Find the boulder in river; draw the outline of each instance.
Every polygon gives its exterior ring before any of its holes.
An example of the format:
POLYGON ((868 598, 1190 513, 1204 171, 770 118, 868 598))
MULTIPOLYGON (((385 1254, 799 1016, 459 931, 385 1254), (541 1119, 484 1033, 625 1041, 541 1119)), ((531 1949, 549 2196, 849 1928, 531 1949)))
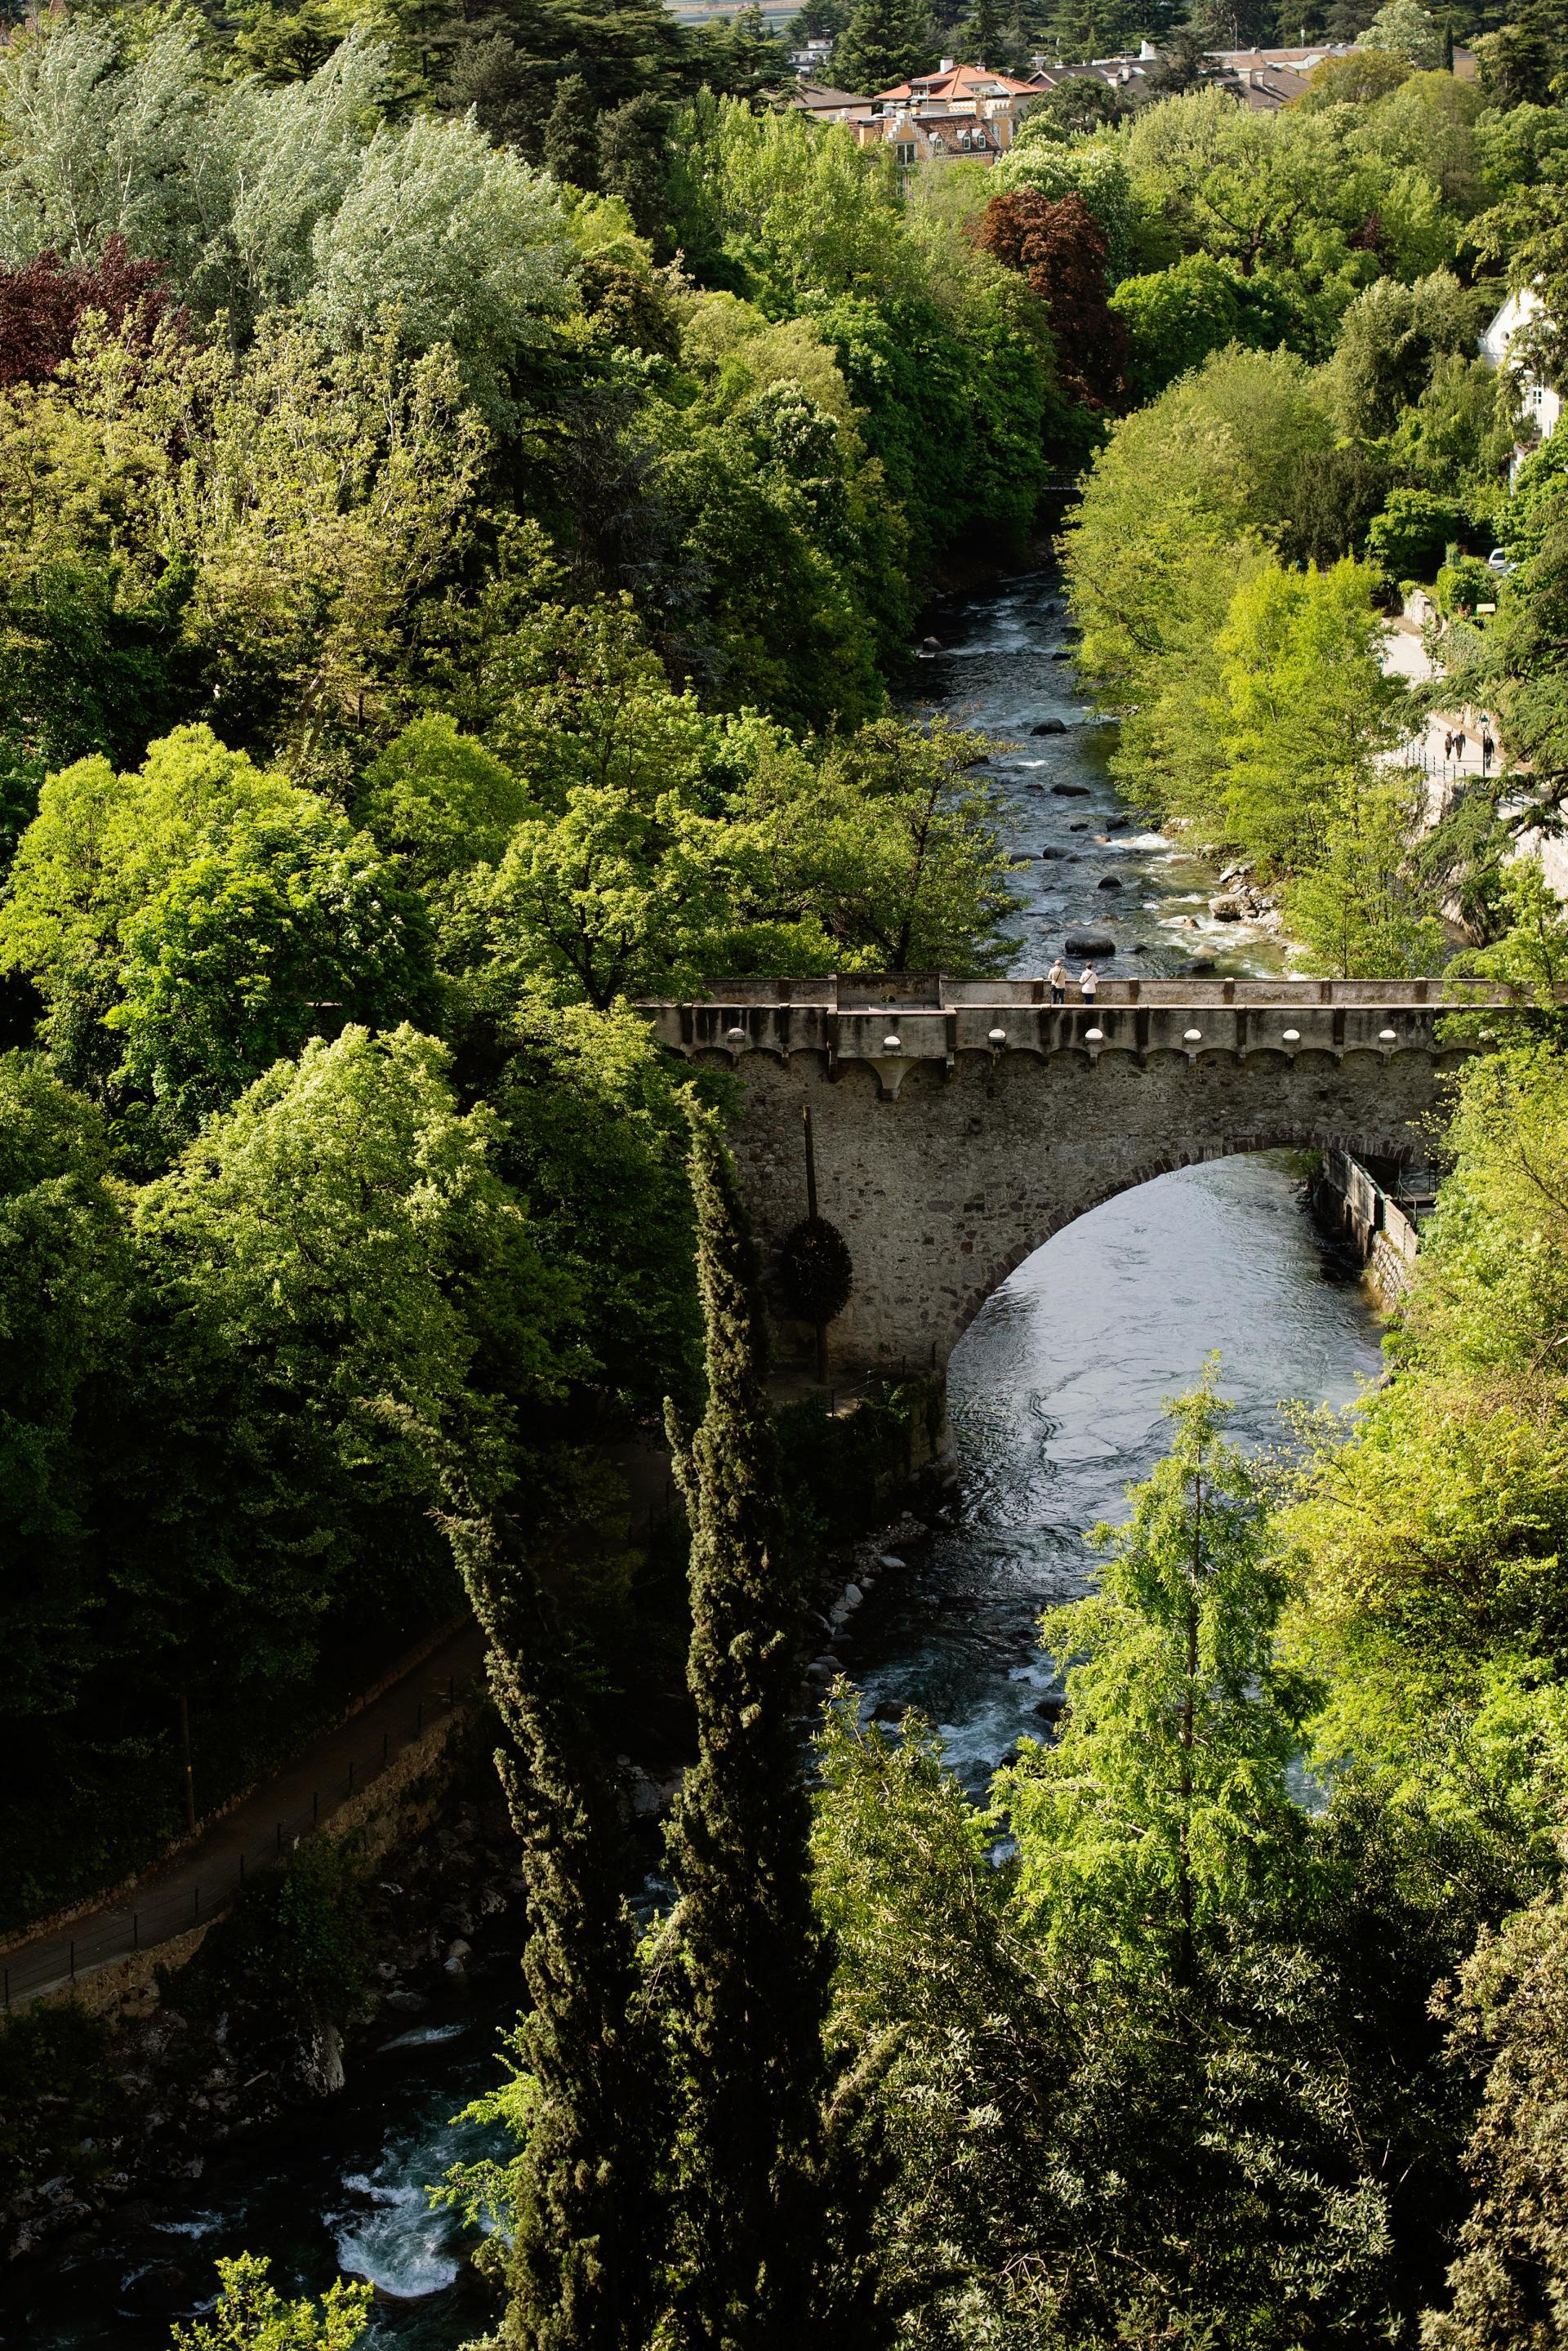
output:
POLYGON ((1215 975, 1217 967, 1212 958, 1197 958, 1181 966, 1178 977, 1210 977, 1215 975))
POLYGON ((1036 853, 1041 862, 1060 861, 1068 857, 1071 854, 1060 847, 1046 846, 1040 849, 1036 853))
POLYGON ((1082 798, 1091 796, 1091 788, 1082 784, 1063 781, 1052 785, 1051 789, 1053 796, 1066 798, 1082 798))
POLYGON ((1227 893, 1215 896, 1209 902, 1209 912, 1216 920, 1225 922, 1236 922, 1242 919, 1245 911, 1239 897, 1227 893))
POLYGON ((1067 731, 1066 721, 1060 717, 1053 717, 1035 724, 1030 730, 1034 737, 1041 737, 1062 734, 1067 731))
POLYGON ((1097 885, 1098 889, 1103 892, 1120 892, 1125 885, 1121 878, 1114 875, 1107 875, 1101 878, 1097 885))
POLYGON ((1070 955, 1093 957, 1113 956, 1116 951, 1115 943, 1109 935, 1087 931, 1072 931, 1068 933, 1065 942, 1065 952, 1070 955))
POLYGON ((1071 653, 1069 648, 1057 648, 1052 651, 1050 657, 1054 662, 1064 663, 1071 659, 1071 653))

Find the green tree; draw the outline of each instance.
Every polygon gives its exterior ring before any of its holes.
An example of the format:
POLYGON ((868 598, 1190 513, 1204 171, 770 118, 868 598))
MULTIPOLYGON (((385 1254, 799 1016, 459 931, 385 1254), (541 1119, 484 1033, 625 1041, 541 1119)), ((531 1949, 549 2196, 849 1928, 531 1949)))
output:
POLYGON ((1464 516, 1455 501, 1422 488, 1402 486, 1392 489, 1383 508, 1371 521, 1367 534, 1367 555, 1396 580, 1433 579, 1443 560, 1445 550, 1464 527, 1464 516))
POLYGON ((217 2262, 220 2293, 212 2316, 189 2326, 176 2325, 172 2337, 172 2351, 350 2351, 371 2322, 371 2286, 335 2281, 319 2305, 307 2299, 287 2303, 268 2282, 267 2260, 246 2254, 217 2262))
POLYGON ((217 843, 202 845, 157 895, 122 925, 119 999, 103 1017, 124 1051, 111 1081, 148 1105, 141 1118, 127 1113, 127 1125, 142 1131, 141 1148, 164 1159, 276 1061, 295 1056, 308 1038, 336 1035, 353 1020, 388 1029, 431 1008, 430 942, 423 911, 370 841, 322 803, 278 818, 237 825, 217 843))
POLYGON ((787 759, 764 763, 738 805, 749 835, 744 866, 758 914, 814 922, 844 964, 891 970, 992 970, 1014 951, 1001 926, 1016 908, 1007 885, 1013 867, 999 837, 1005 809, 989 780, 973 773, 988 739, 937 721, 925 730, 889 718, 862 728, 827 755, 814 778, 787 759))
POLYGON ((1473 352, 1477 327, 1475 304, 1452 274, 1444 268, 1407 287, 1392 278, 1380 278, 1357 297, 1344 314, 1330 374, 1339 416, 1345 430, 1364 435, 1388 432, 1405 409, 1420 397, 1440 356, 1473 352))
POLYGON ((1354 782, 1344 787, 1329 809, 1314 862, 1291 884, 1287 898, 1288 920, 1307 944, 1317 965, 1340 977, 1429 974, 1441 967, 1446 946, 1444 926, 1423 885, 1415 843, 1425 804, 1424 776, 1375 783, 1354 782))
POLYGON ((1543 1896, 1497 1931, 1484 1933, 1443 2005, 1453 2022, 1453 2055, 1483 2083, 1479 2108, 1464 2158, 1477 2197, 1459 2233, 1458 2260, 1448 2273, 1449 2304, 1422 2318, 1422 2351, 1525 2351, 1561 2334, 1568 2285, 1568 2185, 1559 2119, 1568 2085, 1568 1907, 1555 1896, 1543 1896))
POLYGON ((774 1438, 764 1377, 764 1326, 754 1249, 716 1118, 691 1102, 691 1162, 707 1377, 706 1410, 693 1436, 670 1411, 669 1436, 691 1526, 692 1640, 687 1677, 697 1716, 698 1747, 667 1834, 678 1899, 660 1937, 668 1956, 668 2015, 678 2075, 674 2309, 682 2338, 695 2346, 794 2346, 809 2335, 834 2290, 832 2249, 819 2186, 826 1962, 807 1886, 808 1809, 793 1719, 802 1594, 784 1546, 774 1438))
POLYGON ((1215 780, 1226 765, 1216 730, 1220 692, 1218 642, 1239 587, 1270 570, 1266 545, 1291 510, 1304 462, 1332 450, 1334 434, 1320 392, 1302 363, 1288 353, 1225 350, 1118 424, 1096 459, 1063 548, 1068 590, 1082 630, 1081 662, 1104 703, 1124 721, 1112 769, 1144 806, 1154 804, 1198 825, 1202 837, 1223 838, 1215 780))
POLYGON ((556 179, 587 190, 598 186, 598 109, 584 76, 575 72, 561 78, 544 130, 543 162, 556 179))
POLYGON ((499 863, 513 828, 531 806, 527 789, 512 771, 476 739, 460 732, 449 716, 437 715, 414 720, 366 769, 355 801, 356 814, 378 846, 401 861, 410 882, 437 903, 445 900, 461 877, 477 865, 499 863))
POLYGON ((937 62, 935 33, 924 0, 857 0, 847 27, 835 41, 831 71, 836 85, 870 97, 905 82, 912 75, 933 70, 937 62))
POLYGON ((143 1650, 158 1680, 217 1656, 226 1660, 228 1702, 253 1705, 308 1680, 322 1640, 366 1619, 407 1632, 450 1607, 451 1564, 425 1518, 435 1493, 423 1428, 490 1460, 519 1465, 571 1361, 570 1286, 541 1260, 524 1207, 488 1165, 494 1123, 484 1110, 457 1113, 443 1047, 406 1028, 378 1039, 354 1027, 270 1071, 208 1126, 171 1172, 136 1196, 133 1228, 152 1333, 137 1437, 128 1447, 117 1516, 114 1575, 121 1593, 148 1614, 143 1650))
POLYGON ((491 987, 503 973, 540 982, 568 999, 584 1000, 602 1012, 620 997, 667 993, 693 985, 728 903, 726 827, 695 812, 672 791, 643 803, 622 788, 581 786, 571 789, 562 812, 526 817, 515 829, 500 867, 477 887, 476 908, 486 938, 491 987))
POLYGON ((700 1321, 692 1272, 691 1197, 685 1172, 686 1132, 671 1066, 643 1018, 626 1009, 601 1015, 584 1005, 557 1005, 507 985, 503 1002, 485 1006, 496 1028, 499 1065, 487 1092, 500 1125, 495 1147, 497 1168, 528 1203, 547 1259, 577 1287, 577 1333, 597 1377, 637 1411, 656 1410, 664 1395, 692 1395, 698 1383, 700 1321))
POLYGON ((507 2304, 497 2341, 518 2351, 643 2351, 659 2300, 666 2217, 663 2192, 669 2116, 662 2047, 637 1968, 635 1928, 619 1882, 612 1804, 566 1671, 562 1630, 532 1568, 520 1557, 516 1521, 481 1510, 466 1478, 458 1476, 444 1522, 465 1584, 486 1638, 489 1687, 508 1741, 495 1760, 522 1850, 529 1931, 522 1962, 529 2000, 510 2041, 515 2083, 481 2110, 505 2113, 522 2141, 498 2199, 493 2180, 458 2178, 457 2195, 488 2203, 491 2221, 506 2224, 507 2304))
POLYGON ((621 199, 639 233, 650 236, 662 226, 664 210, 664 153, 668 110, 651 93, 642 93, 600 117, 597 130, 598 184, 606 195, 621 199))
POLYGON ((507 416, 507 372, 522 350, 541 340, 544 319, 565 308, 569 248, 555 189, 513 153, 495 149, 473 123, 417 114, 400 135, 379 132, 345 201, 317 236, 312 312, 334 348, 353 350, 372 342, 391 318, 401 347, 420 355, 444 344, 455 352, 469 392, 497 420, 507 416))
POLYGON ((1287 1579, 1272 1560, 1258 1478, 1213 1432, 1216 1399, 1205 1390, 1179 1404, 1176 1456, 1132 1495, 1133 1519, 1113 1536, 1100 1596, 1045 1620, 1051 1646, 1070 1666, 1068 1715, 1054 1748, 1025 1750, 977 1813, 946 1771, 930 1727, 907 1715, 898 1738, 857 1722, 852 1698, 839 1692, 823 1737, 816 1839, 819 1901, 836 1938, 832 2043, 872 2077, 880 2181, 878 2250, 888 2290, 919 2339, 1198 2345, 1225 2339, 1243 2309, 1249 2340, 1283 2351, 1309 2338, 1356 2346, 1390 2324, 1384 2193, 1364 2153, 1371 2116, 1343 2045, 1367 1992, 1364 1943, 1340 1976, 1301 1938, 1317 1884, 1308 1823, 1285 1783, 1311 1691, 1274 1656, 1273 1630, 1287 1579))
MULTIPOLYGON (((1226 763, 1220 784, 1228 833, 1274 872, 1296 872, 1313 865, 1323 852, 1331 825, 1374 828, 1384 806, 1374 782, 1381 761, 1413 724, 1408 689, 1384 674, 1377 657, 1386 622, 1373 601, 1369 569, 1347 559, 1324 570, 1289 571, 1271 563, 1239 586, 1217 643, 1224 699, 1218 708, 1217 729, 1226 763)), ((1354 847, 1347 834, 1337 854, 1354 866, 1354 847)))
POLYGON ((428 947, 423 913, 370 841, 321 800, 225 748, 204 728, 185 728, 154 745, 138 773, 116 778, 102 758, 80 763, 47 783, 0 920, 0 956, 32 979, 46 1005, 46 1030, 63 1069, 100 1089, 133 1123, 124 1140, 141 1156, 164 1157, 274 1061, 356 1017, 391 1027, 429 1003, 428 947))
POLYGON ((9 1794, 0 1901, 7 1917, 25 1911, 29 1892, 48 1896, 47 1841, 62 1833, 62 1806, 44 1801, 43 1790, 90 1790, 100 1758, 74 1719, 100 1654, 106 1474, 113 1459, 114 1395, 136 1358, 131 1338, 138 1293, 126 1231, 126 1203, 110 1179, 106 1133, 93 1107, 69 1092, 31 1055, 0 1055, 0 1629, 9 1662, 0 1715, 0 1770, 9 1794))
POLYGON ((1358 44, 1371 50, 1402 56, 1417 70, 1432 71, 1444 67, 1442 27, 1416 0, 1389 0, 1358 37, 1358 44))
POLYGON ((1220 1434, 1229 1408, 1216 1396, 1212 1369, 1201 1386, 1168 1405, 1175 1442, 1149 1480, 1134 1491, 1128 1523, 1094 1530, 1106 1556, 1096 1593, 1043 1616, 1040 1643, 1064 1670, 1069 1706, 1059 1739, 1049 1747, 1030 1743, 997 1784, 1019 1844, 1019 1898, 1053 1944, 1081 1945, 1168 1972, 1178 1986, 1194 1983, 1201 1950, 1223 1937, 1229 1923, 1275 1901, 1303 1854, 1303 1823, 1286 1781, 1313 1697, 1311 1685, 1275 1656, 1275 1635, 1287 1583, 1269 1548, 1266 1504, 1256 1470, 1220 1434))

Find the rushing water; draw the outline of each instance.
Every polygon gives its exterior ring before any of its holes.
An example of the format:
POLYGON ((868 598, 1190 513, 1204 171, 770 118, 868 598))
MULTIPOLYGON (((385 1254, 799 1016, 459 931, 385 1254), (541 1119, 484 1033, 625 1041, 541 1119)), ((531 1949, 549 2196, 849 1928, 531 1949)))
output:
MULTIPOLYGON (((1244 1441, 1267 1443, 1283 1397, 1344 1403, 1378 1370, 1376 1332, 1354 1277, 1321 1242, 1298 1206, 1298 1178, 1278 1154, 1170 1174, 1107 1204, 1056 1236, 991 1298, 952 1359, 949 1385, 961 1479, 954 1519, 919 1571, 884 1580, 858 1618, 848 1662, 873 1704, 915 1702, 942 1727, 953 1763, 977 1790, 1022 1731, 1038 1733, 1054 1678, 1034 1639, 1040 1608, 1082 1589, 1091 1560, 1082 1535, 1158 1457, 1163 1398, 1190 1383, 1216 1349, 1244 1441)), ((183 2205, 150 2213, 138 2230, 34 2269, 0 2314, 0 2345, 57 2351, 162 2351, 171 2312, 193 2306, 218 2253, 246 2248, 271 2255, 279 2284, 319 2291, 340 2267, 371 2277, 381 2291, 369 2351, 449 2351, 484 2324, 463 2283, 460 2228, 423 2193, 451 2162, 486 2145, 486 2134, 451 2117, 496 2074, 495 2032, 516 1992, 509 1967, 464 2007, 391 2038, 342 2097, 226 2158, 183 2205)), ((991 763, 1015 799, 1023 971, 1042 971, 1071 927, 1114 940, 1113 970, 1172 971, 1200 956, 1232 973, 1279 967, 1276 940, 1208 916, 1214 875, 1121 810, 1104 771, 1107 735, 1075 695, 1057 582, 1044 572, 944 610, 931 624, 944 644, 912 677, 910 701, 938 705, 998 739, 991 763)))

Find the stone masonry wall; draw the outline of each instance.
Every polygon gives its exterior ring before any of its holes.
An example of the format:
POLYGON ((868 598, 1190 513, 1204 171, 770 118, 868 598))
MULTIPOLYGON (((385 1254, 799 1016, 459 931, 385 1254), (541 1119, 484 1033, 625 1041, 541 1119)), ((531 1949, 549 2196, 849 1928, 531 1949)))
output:
MULTIPOLYGON (((802 1105, 811 1107, 820 1211, 843 1231, 855 1263, 854 1294, 829 1336, 833 1377, 898 1359, 941 1367, 979 1306, 1010 1271, 1063 1225, 1121 1191, 1176 1167, 1249 1150, 1292 1146, 1404 1156, 1439 1102, 1444 1071, 1463 1057, 1433 1050, 1197 1052, 957 1052, 949 1070, 937 1061, 915 1062, 890 1100, 869 1063, 840 1061, 832 1076, 824 1052, 743 1052, 735 1065, 744 1102, 731 1141, 767 1260, 805 1210, 802 1105)), ((785 1352, 804 1351, 807 1333, 784 1325, 785 1352)))

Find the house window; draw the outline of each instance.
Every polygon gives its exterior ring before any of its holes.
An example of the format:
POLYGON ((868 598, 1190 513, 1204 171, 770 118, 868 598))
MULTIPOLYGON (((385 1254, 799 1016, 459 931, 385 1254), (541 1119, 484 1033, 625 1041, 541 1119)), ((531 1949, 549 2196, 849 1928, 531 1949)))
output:
POLYGON ((916 164, 918 152, 917 142, 909 141, 895 142, 895 162, 899 167, 908 167, 916 164))

